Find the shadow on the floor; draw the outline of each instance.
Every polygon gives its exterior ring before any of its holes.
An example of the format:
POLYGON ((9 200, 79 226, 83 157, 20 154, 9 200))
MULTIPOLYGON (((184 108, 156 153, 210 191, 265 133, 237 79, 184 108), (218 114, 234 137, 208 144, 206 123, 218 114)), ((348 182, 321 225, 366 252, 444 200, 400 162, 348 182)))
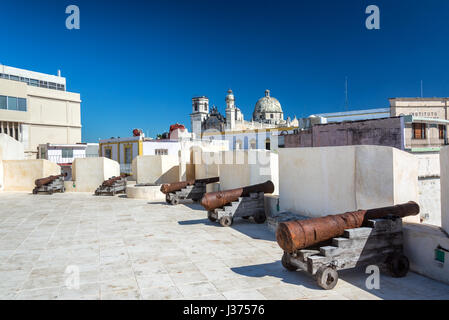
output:
MULTIPOLYGON (((248 219, 236 218, 231 228, 232 228, 254 239, 266 240, 271 241, 276 241, 275 234, 271 232, 265 224, 256 224, 252 219, 248 219)), ((204 219, 198 219, 190 220, 178 221, 178 224, 183 225, 192 225, 201 224, 214 226, 218 228, 226 228, 221 226, 219 222, 212 222, 206 218, 204 219)))
POLYGON ((280 261, 274 261, 276 262, 254 265, 235 267, 231 268, 232 271, 240 275, 259 278, 263 277, 268 276, 279 278, 285 283, 301 286, 313 289, 322 289, 317 286, 313 278, 304 273, 300 272, 290 272, 284 269, 280 261))
POLYGON ((178 221, 178 224, 181 225, 195 225, 199 224, 210 225, 214 225, 216 224, 210 221, 206 218, 207 219, 200 219, 190 220, 178 221))
MULTIPOLYGON (((449 293, 449 286, 411 272, 409 272, 405 278, 394 278, 387 273, 381 271, 380 276, 380 289, 368 289, 366 285, 367 279, 371 274, 365 273, 367 267, 364 266, 338 271, 341 286, 341 280, 382 299, 391 300, 395 300, 402 299, 406 300, 415 299, 441 299, 442 296, 449 293)), ((318 290, 325 290, 318 286, 318 285, 313 277, 302 271, 287 271, 282 265, 280 258, 279 261, 262 264, 237 267, 231 268, 232 271, 248 277, 261 277, 268 276, 280 278, 282 282, 318 290)), ((339 283, 335 289, 338 293, 339 283)), ((358 294, 355 291, 354 295, 358 294)))

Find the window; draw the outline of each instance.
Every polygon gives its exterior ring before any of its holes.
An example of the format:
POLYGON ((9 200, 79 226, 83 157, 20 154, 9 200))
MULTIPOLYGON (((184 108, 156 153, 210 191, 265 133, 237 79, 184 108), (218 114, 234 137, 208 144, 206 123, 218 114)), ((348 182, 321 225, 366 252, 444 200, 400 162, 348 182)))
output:
POLYGON ((265 142, 266 150, 270 150, 270 140, 268 137, 265 142))
POLYGON ((27 83, 28 85, 29 83, 29 78, 21 77, 20 76, 20 81, 23 82, 27 83))
POLYGON ((10 80, 20 81, 20 78, 18 76, 10 75, 10 80))
POLYGON ((39 80, 34 79, 30 79, 30 84, 31 86, 35 86, 38 87, 39 85, 39 80))
POLYGON ((446 135, 446 126, 444 125, 438 125, 439 137, 439 139, 445 139, 446 135))
POLYGON ((62 158, 73 158, 73 149, 62 149, 62 158))
POLYGON ((15 97, 8 97, 8 110, 18 110, 17 102, 17 98, 15 97))
POLYGON ((132 162, 132 145, 128 145, 130 146, 124 146, 124 160, 125 164, 131 164, 132 162))
POLYGON ((55 89, 56 91, 56 83, 49 82, 48 84, 48 88, 51 89, 55 89))
POLYGON ((168 149, 155 149, 155 155, 168 155, 168 149))
POLYGON ((112 159, 112 148, 110 147, 106 147, 105 150, 105 157, 111 159, 112 159))
POLYGON ((0 96, 0 109, 7 109, 7 97, 5 96, 0 96))
POLYGON ((18 110, 21 111, 27 111, 27 103, 26 99, 22 98, 18 98, 18 110))
POLYGON ((426 124, 422 123, 413 123, 412 126, 413 135, 412 138, 415 139, 426 139, 426 124))

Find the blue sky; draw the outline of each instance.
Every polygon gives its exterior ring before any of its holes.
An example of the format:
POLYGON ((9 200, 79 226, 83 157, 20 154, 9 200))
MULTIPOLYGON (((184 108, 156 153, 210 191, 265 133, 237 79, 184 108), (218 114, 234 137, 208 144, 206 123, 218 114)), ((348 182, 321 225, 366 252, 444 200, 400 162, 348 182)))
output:
POLYGON ((415 97, 420 95, 420 80, 424 81, 424 96, 449 96, 449 0, 412 1, 389 0, 299 1, 220 1, 216 0, 152 1, 100 1, 56 0, 29 1, 15 0, 1 3, 0 36, 2 40, 0 63, 55 75, 59 68, 67 79, 67 90, 81 93, 82 105, 83 143, 113 136, 130 136, 132 128, 141 128, 151 136, 168 130, 169 125, 179 121, 190 128, 191 96, 206 95, 224 113, 226 90, 232 88, 236 97, 236 103, 243 111, 246 119, 250 119, 255 104, 267 88, 281 102, 285 115, 303 117, 311 114, 345 110, 344 79, 349 78, 349 110, 386 107, 389 97, 415 97), (71 4, 79 5, 81 15, 80 31, 65 29, 65 7, 71 4), (365 25, 365 8, 372 3, 380 7, 381 30, 366 30, 365 25))

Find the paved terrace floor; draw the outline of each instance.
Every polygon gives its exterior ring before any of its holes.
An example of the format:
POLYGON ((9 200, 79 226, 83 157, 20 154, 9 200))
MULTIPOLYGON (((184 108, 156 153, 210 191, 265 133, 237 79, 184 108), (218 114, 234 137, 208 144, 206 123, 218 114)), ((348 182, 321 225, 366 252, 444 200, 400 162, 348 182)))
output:
POLYGON ((89 194, 76 194, 72 193, 34 196, 27 193, 0 193, 0 299, 7 299, 449 299, 449 286, 437 282, 413 273, 402 279, 397 279, 381 274, 380 290, 367 290, 364 284, 367 276, 363 270, 351 270, 340 272, 340 279, 335 289, 331 291, 323 290, 308 276, 299 272, 287 272, 281 265, 280 260, 282 252, 275 241, 274 236, 265 226, 242 220, 237 221, 232 228, 224 228, 207 220, 205 211, 198 205, 188 204, 174 207, 159 203, 149 203, 143 200, 126 199, 122 196, 108 197, 96 197, 89 194), (79 289, 71 289, 65 285, 70 274, 65 273, 67 266, 79 267, 80 283, 79 289))

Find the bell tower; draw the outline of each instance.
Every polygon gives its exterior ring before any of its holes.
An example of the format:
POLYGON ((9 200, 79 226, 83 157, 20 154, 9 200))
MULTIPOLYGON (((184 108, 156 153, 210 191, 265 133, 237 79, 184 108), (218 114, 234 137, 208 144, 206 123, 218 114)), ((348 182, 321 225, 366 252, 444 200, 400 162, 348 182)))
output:
POLYGON ((235 98, 233 93, 231 89, 229 89, 225 100, 227 106, 225 111, 226 113, 226 129, 231 130, 235 129, 236 115, 235 98))
POLYGON ((191 120, 191 129, 194 134, 196 138, 200 139, 202 132, 202 123, 207 117, 209 113, 209 100, 206 96, 199 97, 192 97, 192 113, 190 114, 191 120))

